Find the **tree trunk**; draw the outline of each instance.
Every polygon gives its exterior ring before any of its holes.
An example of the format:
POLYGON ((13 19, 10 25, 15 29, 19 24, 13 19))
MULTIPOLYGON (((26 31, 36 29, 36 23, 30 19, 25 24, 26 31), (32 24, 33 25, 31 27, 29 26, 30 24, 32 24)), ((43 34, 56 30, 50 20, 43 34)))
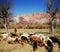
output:
POLYGON ((53 21, 54 20, 51 20, 50 25, 50 32, 48 33, 52 34, 54 32, 53 21))
POLYGON ((8 29, 7 22, 7 18, 4 18, 4 25, 6 32, 7 33, 8 33, 8 29))
POLYGON ((55 18, 54 20, 54 27, 56 30, 57 26, 57 22, 55 18))

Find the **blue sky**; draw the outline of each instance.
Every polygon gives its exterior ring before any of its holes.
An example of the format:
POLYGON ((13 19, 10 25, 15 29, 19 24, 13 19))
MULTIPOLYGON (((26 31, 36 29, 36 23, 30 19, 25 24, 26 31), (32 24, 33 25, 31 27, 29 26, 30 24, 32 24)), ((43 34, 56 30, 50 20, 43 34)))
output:
POLYGON ((17 16, 16 15, 29 14, 41 12, 45 12, 46 10, 46 5, 45 7, 46 3, 45 0, 13 0, 13 9, 12 7, 13 15, 17 16))
MULTIPOLYGON (((12 1, 12 9, 10 10, 13 14, 15 16, 25 14, 30 14, 42 12, 46 12, 46 0, 9 0, 12 1)), ((8 0, 0 0, 0 3, 4 2, 2 3, 4 3, 8 0)), ((53 0, 56 1, 59 6, 60 4, 60 0, 53 0)))

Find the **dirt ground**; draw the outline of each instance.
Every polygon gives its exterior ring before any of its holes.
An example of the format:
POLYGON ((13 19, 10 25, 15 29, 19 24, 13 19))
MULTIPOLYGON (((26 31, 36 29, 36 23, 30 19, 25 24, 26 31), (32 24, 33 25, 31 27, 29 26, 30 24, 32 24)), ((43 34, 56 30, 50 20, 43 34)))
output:
MULTIPOLYGON (((0 43, 0 52, 33 52, 32 50, 32 46, 28 44, 25 43, 22 47, 22 45, 17 43, 18 44, 8 44, 6 40, 1 40, 0 43)), ((38 45, 38 48, 35 52, 47 52, 45 48, 43 47, 39 47, 38 45)), ((53 50, 55 52, 60 52, 60 49, 59 49, 57 44, 55 44, 53 50)))

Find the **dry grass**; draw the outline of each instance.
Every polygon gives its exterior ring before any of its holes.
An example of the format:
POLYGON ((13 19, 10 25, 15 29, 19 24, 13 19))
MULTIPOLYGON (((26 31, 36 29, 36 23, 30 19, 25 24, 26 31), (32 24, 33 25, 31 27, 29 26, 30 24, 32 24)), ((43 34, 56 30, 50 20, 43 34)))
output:
MULTIPOLYGON (((32 33, 39 32, 44 32, 42 31, 46 32, 49 32, 49 29, 17 29, 17 33, 21 33, 20 32, 24 33, 25 32, 29 33, 34 32, 32 33)), ((14 29, 8 29, 8 32, 14 32, 14 29)), ((1 29, 2 33, 3 32, 7 31, 5 29, 1 29)))
MULTIPOLYGON (((28 44, 25 43, 23 47, 21 44, 8 44, 7 41, 0 41, 0 52, 33 52, 32 50, 32 46, 28 44)), ((46 52, 45 48, 43 47, 38 47, 38 48, 35 52, 46 52)), ((60 50, 59 51, 58 46, 57 43, 54 47, 54 52, 59 52, 60 50)))

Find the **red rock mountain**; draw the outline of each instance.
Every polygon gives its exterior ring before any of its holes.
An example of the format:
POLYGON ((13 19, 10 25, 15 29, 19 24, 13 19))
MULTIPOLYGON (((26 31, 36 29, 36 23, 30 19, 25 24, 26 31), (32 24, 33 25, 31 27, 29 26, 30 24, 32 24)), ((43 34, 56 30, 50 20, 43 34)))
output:
MULTIPOLYGON (((14 17, 13 20, 17 23, 23 23, 21 24, 26 23, 37 23, 35 22, 40 23, 42 23, 49 22, 51 18, 50 14, 46 13, 36 13, 34 14, 26 14, 19 16, 14 17)), ((56 14, 56 19, 59 19, 60 21, 60 14, 56 14)))

